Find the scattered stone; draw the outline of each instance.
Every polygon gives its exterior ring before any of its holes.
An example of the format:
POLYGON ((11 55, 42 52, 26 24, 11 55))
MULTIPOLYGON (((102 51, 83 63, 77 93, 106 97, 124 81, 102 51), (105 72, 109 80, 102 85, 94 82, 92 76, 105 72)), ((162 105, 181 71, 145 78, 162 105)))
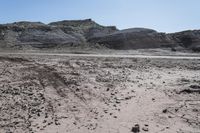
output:
POLYGON ((131 128, 133 129, 131 131, 134 133, 139 133, 140 132, 140 128, 139 124, 135 124, 135 126, 131 128))
POLYGON ((142 130, 146 132, 149 131, 148 127, 143 127, 142 130))
POLYGON ((199 110, 195 108, 191 111, 195 112, 199 112, 199 110))
POLYGON ((118 99, 116 102, 117 104, 121 103, 118 99))
POLYGON ((161 112, 166 113, 167 113, 167 109, 165 109, 161 112))
POLYGON ((190 88, 195 89, 200 89, 200 86, 198 85, 190 85, 190 88))
POLYGON ((172 118, 172 116, 168 116, 168 118, 172 118))
POLYGON ((108 113, 108 110, 104 110, 104 113, 108 113))

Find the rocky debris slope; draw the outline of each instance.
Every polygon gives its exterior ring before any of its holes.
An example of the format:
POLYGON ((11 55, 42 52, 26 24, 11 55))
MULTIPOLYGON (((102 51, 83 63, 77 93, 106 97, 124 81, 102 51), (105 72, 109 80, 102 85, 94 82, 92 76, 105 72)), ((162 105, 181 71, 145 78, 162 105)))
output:
POLYGON ((31 49, 35 48, 39 49, 44 48, 62 48, 67 47, 82 46, 91 47, 96 45, 105 46, 112 49, 130 49, 153 48, 172 48, 176 51, 176 47, 180 47, 183 49, 187 49, 195 51, 200 51, 200 30, 189 31, 185 31, 171 34, 161 33, 151 29, 139 28, 134 28, 123 30, 119 30, 114 26, 103 26, 98 24, 89 18, 84 20, 67 20, 55 22, 48 24, 44 24, 40 22, 26 22, 26 21, 0 25, 0 49, 31 49))

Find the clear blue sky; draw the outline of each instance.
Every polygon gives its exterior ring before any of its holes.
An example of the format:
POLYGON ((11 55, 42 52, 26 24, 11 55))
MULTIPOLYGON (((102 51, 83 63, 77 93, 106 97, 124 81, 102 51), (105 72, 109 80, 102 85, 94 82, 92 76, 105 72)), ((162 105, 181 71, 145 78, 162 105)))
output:
POLYGON ((123 29, 133 27, 143 27, 155 29, 155 30, 165 32, 172 32, 184 30, 189 29, 200 29, 200 0, 0 0, 0 23, 7 23, 24 20, 29 21, 40 21, 46 23, 54 21, 62 20, 81 19, 91 18, 97 22, 103 25, 116 25, 119 29, 123 29))

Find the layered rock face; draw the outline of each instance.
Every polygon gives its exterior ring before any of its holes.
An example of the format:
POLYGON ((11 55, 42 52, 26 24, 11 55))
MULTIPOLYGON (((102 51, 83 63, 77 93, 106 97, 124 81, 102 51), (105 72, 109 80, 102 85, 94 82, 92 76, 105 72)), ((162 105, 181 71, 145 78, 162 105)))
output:
POLYGON ((30 45, 30 46, 38 48, 50 47, 54 47, 57 45, 64 45, 72 43, 77 43, 79 40, 73 36, 68 34, 66 34, 60 29, 56 28, 43 24, 39 22, 34 22, 36 23, 30 22, 18 22, 20 23, 15 23, 11 24, 1 25, 0 28, 1 47, 8 47, 6 48, 12 47, 16 47, 20 48, 25 47, 30 45))
POLYGON ((89 41, 93 42, 97 42, 105 45, 110 48, 115 49, 131 49, 148 48, 154 48, 167 47, 171 47, 175 46, 175 43, 170 36, 167 36, 167 35, 163 33, 159 33, 154 30, 141 28, 133 28, 131 29, 130 29, 118 31, 108 35, 99 37, 95 37, 89 40, 89 41))
POLYGON ((189 30, 187 31, 180 32, 171 34, 168 35, 171 36, 174 41, 181 46, 188 49, 191 49, 196 52, 200 52, 200 30, 189 30))
POLYGON ((29 48, 27 49, 36 48, 47 48, 66 47, 79 46, 88 43, 87 40, 88 38, 109 34, 118 30, 114 27, 105 27, 100 25, 96 23, 90 19, 85 19, 87 20, 82 20, 64 21, 54 22, 47 25, 40 22, 20 22, 9 24, 0 25, 0 47, 1 49, 5 48, 12 49, 18 49, 29 48))
POLYGON ((67 20, 55 22, 48 24, 44 24, 40 22, 18 22, 10 24, 4 24, 0 25, 0 49, 25 49, 23 48, 30 49, 35 48, 39 49, 48 48, 52 48, 56 49, 58 47, 68 47, 81 46, 89 43, 88 47, 97 44, 105 46, 112 49, 129 49, 152 48, 163 48, 167 47, 170 48, 181 47, 185 49, 191 49, 194 51, 200 51, 200 30, 189 31, 185 31, 177 33, 168 34, 164 33, 160 33, 156 31, 151 29, 139 28, 134 28, 123 30, 119 30, 114 26, 103 26, 98 24, 90 19, 84 20, 67 20))
POLYGON ((70 34, 77 34, 81 35, 87 39, 95 37, 104 36, 102 35, 107 35, 116 31, 118 31, 116 27, 114 26, 102 26, 98 24, 90 19, 85 19, 87 20, 66 20, 57 22, 53 22, 48 25, 53 26, 62 29, 65 33, 70 34))

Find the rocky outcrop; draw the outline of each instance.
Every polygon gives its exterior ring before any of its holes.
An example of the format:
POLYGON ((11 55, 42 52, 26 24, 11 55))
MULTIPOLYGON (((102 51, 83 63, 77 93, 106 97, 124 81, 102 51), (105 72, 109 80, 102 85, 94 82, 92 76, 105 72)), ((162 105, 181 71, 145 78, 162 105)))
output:
POLYGON ((96 37, 91 38, 87 41, 95 43, 94 42, 102 44, 110 48, 115 49, 131 49, 150 48, 171 48, 176 51, 176 47, 182 47, 182 49, 191 50, 195 51, 196 52, 200 52, 200 30, 193 30, 180 32, 168 34, 164 33, 160 33, 156 31, 151 29, 139 28, 133 28, 131 29, 123 30, 112 33, 107 35, 96 37))
POLYGON ((161 33, 151 29, 139 28, 134 28, 123 30, 119 30, 114 26, 103 26, 98 24, 90 19, 84 20, 67 20, 49 23, 50 24, 46 24, 39 22, 25 22, 27 21, 13 23, 9 24, 0 24, 0 50, 5 48, 10 49, 30 49, 35 48, 39 49, 48 48, 53 48, 55 49, 59 47, 69 47, 80 46, 85 45, 89 47, 97 44, 113 49, 129 49, 152 48, 166 48, 164 47, 172 48, 176 52, 176 47, 180 47, 198 52, 200 51, 200 30, 189 31, 185 31, 171 34, 161 33))
POLYGON ((171 36, 171 37, 178 45, 183 47, 187 49, 191 49, 196 52, 200 52, 200 30, 190 30, 181 32, 170 34, 168 35, 171 36))
POLYGON ((69 20, 55 22, 48 24, 44 24, 40 22, 26 22, 26 21, 0 25, 0 49, 5 48, 22 49, 27 47, 30 48, 46 48, 67 47, 78 46, 83 45, 88 43, 87 39, 95 37, 109 34, 115 31, 117 31, 116 27, 108 27, 102 26, 96 23, 90 19, 85 19, 87 20, 77 20, 67 21, 69 20))
POLYGON ((95 37, 88 40, 88 41, 93 42, 95 42, 106 45, 108 47, 114 49, 129 49, 148 48, 154 48, 167 47, 171 47, 175 46, 175 43, 170 36, 169 36, 164 33, 159 33, 154 30, 141 28, 133 28, 131 29, 123 30, 115 32, 111 34, 105 36, 95 37))
POLYGON ((79 39, 78 39, 72 35, 68 34, 65 34, 61 29, 54 27, 49 26, 39 22, 20 22, 16 23, 3 25, 0 26, 0 29, 1 47, 10 48, 8 47, 14 48, 19 47, 17 48, 22 48, 27 46, 31 46, 37 48, 45 48, 54 47, 58 45, 65 45, 79 42, 79 39))
POLYGON ((77 33, 83 36, 87 39, 95 37, 104 36, 102 35, 107 35, 116 31, 118 31, 116 27, 114 26, 102 26, 98 24, 92 20, 91 19, 87 19, 85 20, 67 20, 55 22, 49 24, 49 25, 54 26, 63 30, 65 33, 70 34, 77 34, 77 33))

